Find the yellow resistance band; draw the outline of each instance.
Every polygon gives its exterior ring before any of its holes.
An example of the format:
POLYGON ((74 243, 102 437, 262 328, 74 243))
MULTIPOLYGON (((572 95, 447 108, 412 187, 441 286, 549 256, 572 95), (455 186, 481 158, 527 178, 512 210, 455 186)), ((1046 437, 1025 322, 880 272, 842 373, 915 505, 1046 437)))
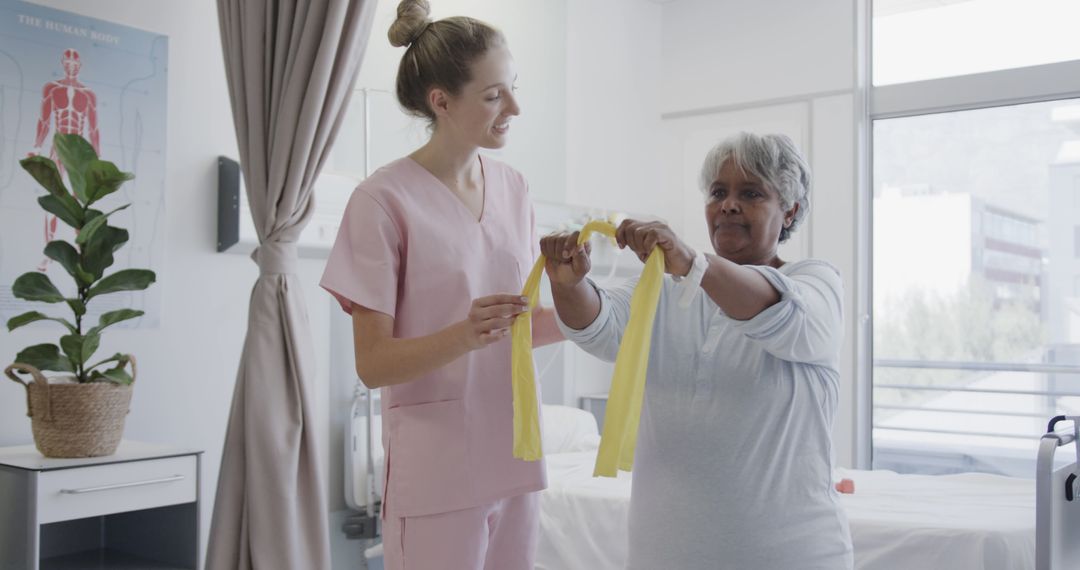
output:
MULTIPOLYGON (((654 248, 647 259, 644 270, 631 298, 631 316, 623 335, 616 361, 594 475, 615 477, 618 469, 631 471, 642 404, 652 330, 664 272, 664 259, 660 248, 654 248)), ((527 278, 521 295, 529 297, 529 311, 518 317, 512 326, 512 377, 514 416, 514 457, 534 462, 542 457, 542 451, 532 352, 531 310, 537 305, 540 280, 547 260, 542 254, 527 278)), ((616 227, 608 222, 593 221, 586 224, 579 236, 578 245, 585 243, 594 231, 614 238, 616 227)))

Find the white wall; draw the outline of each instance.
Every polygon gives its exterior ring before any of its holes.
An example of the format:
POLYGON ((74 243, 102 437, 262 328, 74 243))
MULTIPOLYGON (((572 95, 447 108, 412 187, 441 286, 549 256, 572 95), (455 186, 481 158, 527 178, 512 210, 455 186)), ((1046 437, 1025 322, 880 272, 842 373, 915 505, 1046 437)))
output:
POLYGON ((853 88, 854 51, 854 2, 850 0, 771 0, 767 2, 744 2, 736 0, 677 0, 664 4, 663 25, 664 112, 701 109, 853 88))
POLYGON ((566 111, 567 203, 632 212, 651 213, 659 211, 667 198, 663 189, 657 163, 661 145, 656 135, 660 127, 659 104, 663 88, 661 84, 661 6, 647 0, 592 0, 569 3, 567 14, 566 111))

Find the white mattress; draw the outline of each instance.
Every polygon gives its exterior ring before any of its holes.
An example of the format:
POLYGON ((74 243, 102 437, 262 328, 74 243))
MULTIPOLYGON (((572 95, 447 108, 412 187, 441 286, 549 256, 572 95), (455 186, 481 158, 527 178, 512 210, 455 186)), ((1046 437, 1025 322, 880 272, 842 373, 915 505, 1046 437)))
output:
MULTIPOLYGON (((855 494, 841 496, 849 518, 855 554, 855 567, 860 570, 1022 570, 1034 568, 1035 546, 1035 481, 980 474, 940 476, 899 475, 888 471, 839 470, 837 475, 855 480, 855 494)), ((595 452, 556 453, 547 456, 549 487, 541 497, 540 537, 536 566, 537 570, 623 570, 626 560, 626 529, 630 491, 630 474, 620 474, 619 479, 591 478, 595 452)))
POLYGON ((630 474, 621 472, 616 479, 592 477, 596 451, 550 454, 545 457, 548 476, 548 487, 540 496, 540 533, 535 568, 539 570, 624 570, 627 554, 627 526, 631 478, 630 474))
POLYGON ((842 476, 855 480, 855 494, 841 496, 849 518, 855 554, 856 568, 861 570, 948 569, 1022 570, 1035 568, 1035 481, 1031 480, 979 474, 937 476, 903 475, 888 471, 842 470, 842 476))

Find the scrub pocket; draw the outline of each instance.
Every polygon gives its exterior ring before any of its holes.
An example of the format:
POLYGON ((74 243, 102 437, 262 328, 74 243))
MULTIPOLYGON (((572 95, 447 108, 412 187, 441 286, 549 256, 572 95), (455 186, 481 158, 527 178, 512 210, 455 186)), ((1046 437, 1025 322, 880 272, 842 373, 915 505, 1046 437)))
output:
POLYGON ((464 408, 463 400, 447 400, 435 402, 395 407, 388 410, 390 422, 390 442, 387 461, 388 507, 396 517, 419 516, 453 510, 471 504, 464 408))

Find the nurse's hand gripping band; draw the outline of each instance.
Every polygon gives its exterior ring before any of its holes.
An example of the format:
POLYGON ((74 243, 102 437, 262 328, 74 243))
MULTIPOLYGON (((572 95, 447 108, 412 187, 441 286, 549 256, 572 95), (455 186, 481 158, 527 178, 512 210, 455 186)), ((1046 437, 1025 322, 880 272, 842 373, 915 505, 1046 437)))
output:
MULTIPOLYGON (((594 476, 615 477, 618 470, 631 471, 642 405, 652 330, 665 268, 663 252, 657 247, 649 254, 641 277, 632 295, 630 317, 622 338, 616 361, 595 468, 594 476)), ((514 417, 513 457, 534 462, 542 457, 540 429, 532 353, 531 311, 536 305, 539 295, 539 285, 546 259, 542 254, 527 278, 521 295, 529 297, 528 311, 519 316, 512 325, 512 378, 514 417)), ((579 234, 578 245, 585 243, 594 231, 613 238, 617 227, 607 222, 593 221, 586 224, 579 234)))

